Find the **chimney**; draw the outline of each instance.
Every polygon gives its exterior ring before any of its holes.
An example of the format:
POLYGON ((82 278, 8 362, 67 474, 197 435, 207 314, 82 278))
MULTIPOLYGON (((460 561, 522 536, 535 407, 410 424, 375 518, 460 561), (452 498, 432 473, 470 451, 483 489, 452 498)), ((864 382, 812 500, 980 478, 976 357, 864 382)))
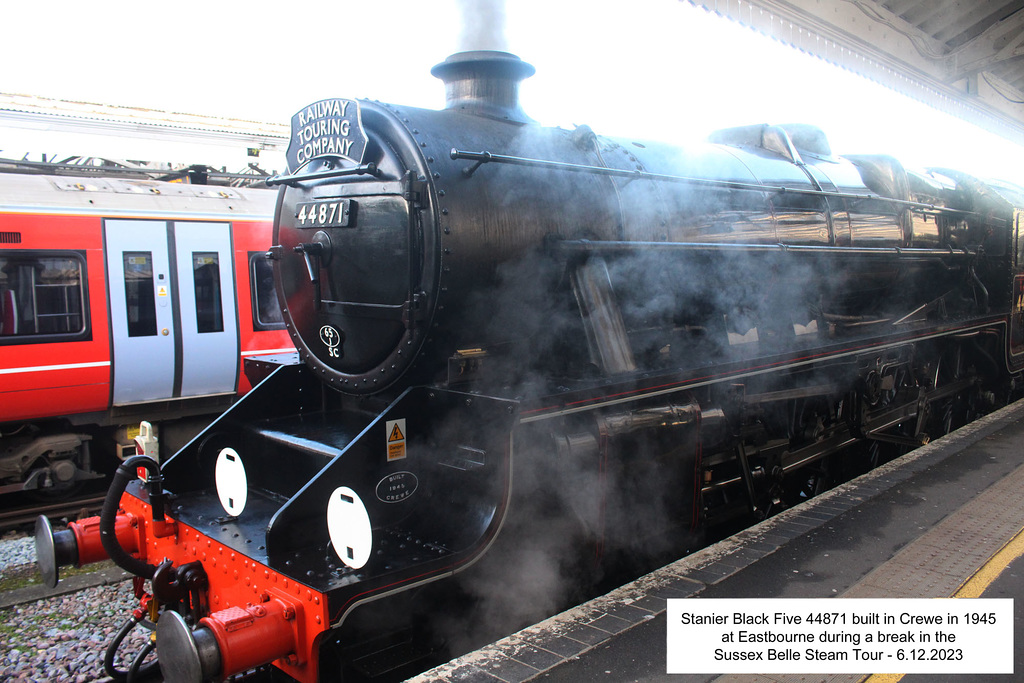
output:
POLYGON ((522 110, 519 103, 519 82, 535 74, 535 68, 514 55, 506 52, 486 50, 455 53, 431 69, 431 74, 445 82, 446 92, 446 108, 498 119, 522 122, 532 121, 522 110))

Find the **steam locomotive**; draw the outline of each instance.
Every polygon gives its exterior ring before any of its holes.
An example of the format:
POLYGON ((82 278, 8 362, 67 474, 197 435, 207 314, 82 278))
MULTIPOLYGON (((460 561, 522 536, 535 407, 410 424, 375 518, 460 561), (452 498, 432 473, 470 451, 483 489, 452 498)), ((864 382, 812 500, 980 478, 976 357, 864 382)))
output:
MULTIPOLYGON (((135 452, 140 420, 147 420, 169 456, 251 386, 242 372, 242 357, 291 348, 270 282, 269 267, 261 257, 271 240, 274 193, 265 189, 163 182, 124 168, 7 162, 0 174, 0 495, 24 492, 51 499, 69 496, 83 485, 113 472, 121 459, 135 452)), ((150 449, 155 434, 141 435, 150 449)))
POLYGON ((958 426, 1014 395, 1023 368, 1021 190, 946 170, 912 174, 888 156, 837 157, 816 127, 760 125, 719 131, 706 145, 689 148, 538 126, 518 106, 518 85, 534 68, 506 52, 457 53, 433 69, 448 91, 445 110, 431 111, 342 98, 319 101, 295 114, 289 172, 271 181, 280 186, 269 258, 282 311, 301 363, 250 357, 245 368, 259 385, 162 466, 138 457, 119 468, 101 518, 55 533, 40 519, 36 542, 44 577, 55 583, 60 567, 106 555, 150 582, 157 650, 166 680, 198 682, 268 665, 298 681, 388 679, 502 633, 556 610, 577 591, 682 555, 730 520, 761 518, 958 426))

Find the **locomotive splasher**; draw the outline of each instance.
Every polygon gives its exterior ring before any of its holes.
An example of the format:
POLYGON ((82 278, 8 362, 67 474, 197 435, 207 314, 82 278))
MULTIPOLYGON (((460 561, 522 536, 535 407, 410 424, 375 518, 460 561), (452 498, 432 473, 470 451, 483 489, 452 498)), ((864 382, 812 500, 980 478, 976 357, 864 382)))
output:
MULTIPOLYGON (((708 527, 737 516, 760 518, 959 424, 1010 392, 1024 363, 1017 245, 1019 205, 1008 191, 950 171, 911 174, 890 157, 836 157, 821 132, 808 126, 757 126, 721 131, 705 147, 683 148, 539 126, 522 113, 516 92, 533 67, 503 52, 457 54, 433 69, 446 83, 448 106, 437 112, 345 99, 323 100, 296 114, 290 172, 281 178, 271 259, 286 324, 304 363, 249 362, 259 386, 143 483, 122 467, 98 527, 112 557, 149 579, 160 610, 156 646, 168 680, 223 677, 268 662, 300 681, 395 677, 553 612, 582 587, 645 569, 697 546, 708 527), (466 610, 438 621, 439 604, 466 610)), ((59 565, 92 559, 96 532, 83 526, 56 538, 43 526, 39 551, 55 580, 59 565)))

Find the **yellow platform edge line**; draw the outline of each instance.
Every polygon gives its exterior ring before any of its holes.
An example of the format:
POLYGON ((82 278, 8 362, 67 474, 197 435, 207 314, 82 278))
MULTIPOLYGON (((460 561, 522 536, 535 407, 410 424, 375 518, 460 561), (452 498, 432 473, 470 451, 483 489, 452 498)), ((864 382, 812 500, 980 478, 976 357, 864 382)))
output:
POLYGON ((1022 528, 983 565, 972 576, 967 579, 953 595, 954 598, 979 598, 1009 565, 1013 560, 1024 554, 1024 528, 1022 528))
MULTIPOLYGON (((1014 559, 1024 555, 1024 528, 1022 528, 1008 541, 984 564, 962 584, 951 597, 956 598, 980 598, 986 589, 995 581, 1014 559)), ((905 674, 873 674, 862 679, 861 683, 896 683, 902 679, 905 674)))

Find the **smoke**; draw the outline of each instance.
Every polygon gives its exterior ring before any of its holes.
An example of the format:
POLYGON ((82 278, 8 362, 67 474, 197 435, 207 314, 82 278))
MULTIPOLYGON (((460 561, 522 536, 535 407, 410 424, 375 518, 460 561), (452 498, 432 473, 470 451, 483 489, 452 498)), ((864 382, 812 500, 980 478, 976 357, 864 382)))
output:
MULTIPOLYGON (((478 343, 489 351, 474 390, 554 404, 576 391, 602 392, 595 379, 620 389, 628 385, 588 353, 586 330, 570 276, 584 258, 543 246, 561 240, 654 242, 645 248, 606 253, 608 289, 623 320, 626 340, 641 372, 714 373, 714 368, 760 356, 769 357, 827 341, 815 313, 821 299, 831 304, 849 287, 832 262, 804 261, 775 249, 660 250, 657 243, 792 244, 820 245, 828 241, 827 221, 818 199, 657 182, 640 178, 626 180, 494 164, 481 169, 461 186, 473 197, 453 219, 453 233, 473 235, 464 244, 476 256, 461 264, 467 284, 452 343, 478 343), (470 274, 472 262, 494 266, 470 274)), ((633 576, 685 551, 696 539, 685 527, 701 514, 697 492, 706 434, 688 422, 613 430, 607 424, 629 424, 632 410, 666 408, 651 401, 527 424, 517 431, 512 506, 500 538, 478 563, 456 579, 473 607, 451 624, 453 650, 471 647, 474 639, 508 633, 575 603, 580 594, 616 576, 633 576)), ((507 130, 481 126, 487 135, 460 130, 459 137, 514 155, 558 161, 597 157, 604 166, 748 182, 751 172, 738 151, 727 155, 712 148, 684 151, 531 126, 507 130)), ((461 42, 464 49, 503 46, 504 9, 497 3, 462 3, 466 18, 461 42)), ((785 415, 770 418, 773 438, 813 438, 816 425, 830 416, 811 403, 791 424, 785 415)), ((664 398, 669 404, 692 399, 707 408, 732 399, 734 388, 723 385, 691 399, 682 392, 664 398)), ((828 385, 828 379, 804 374, 784 381, 828 385)), ((776 173, 779 165, 757 157, 749 166, 776 173)), ((759 381, 752 391, 767 391, 776 385, 759 381)), ((731 403, 719 412, 733 416, 731 403)))
POLYGON ((457 4, 462 17, 462 24, 459 40, 459 49, 463 51, 478 50, 495 50, 508 51, 508 40, 506 34, 506 13, 504 0, 458 0, 457 4))
POLYGON ((470 650, 569 608, 682 555, 699 545, 700 535, 687 532, 692 503, 697 440, 692 425, 681 425, 666 436, 648 429, 620 430, 602 447, 597 439, 598 421, 590 416, 517 432, 511 510, 498 539, 476 565, 455 579, 471 607, 442 625, 453 653, 470 650), (563 447, 556 446, 555 432, 561 433, 563 447), (645 453, 643 458, 630 457, 634 453, 645 453))

